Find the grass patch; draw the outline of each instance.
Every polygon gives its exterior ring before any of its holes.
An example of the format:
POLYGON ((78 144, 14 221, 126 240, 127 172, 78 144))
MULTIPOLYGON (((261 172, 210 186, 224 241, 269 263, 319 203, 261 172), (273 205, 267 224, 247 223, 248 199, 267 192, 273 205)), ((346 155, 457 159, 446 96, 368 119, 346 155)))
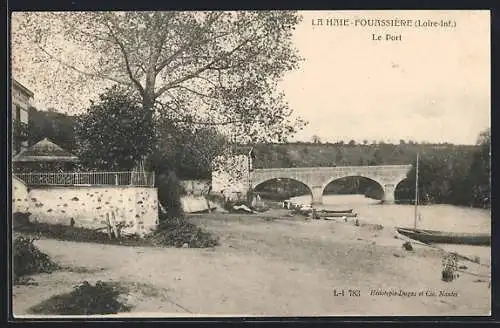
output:
POLYGON ((174 219, 163 217, 157 230, 142 238, 134 235, 130 236, 122 236, 118 239, 110 239, 107 234, 94 230, 79 227, 75 227, 59 224, 35 223, 33 222, 14 229, 15 231, 28 236, 38 236, 51 239, 79 242, 132 246, 176 247, 182 247, 186 245, 191 248, 198 248, 213 247, 218 245, 218 238, 207 232, 184 218, 174 219))
POLYGON ((38 236, 46 238, 67 241, 82 242, 106 244, 136 246, 141 246, 145 245, 145 241, 138 236, 123 236, 119 239, 110 239, 107 234, 99 231, 80 227, 73 227, 68 225, 58 224, 52 224, 35 222, 31 222, 13 230, 30 236, 38 236))
POLYGON ((38 238, 24 237, 26 236, 18 236, 13 243, 13 278, 15 284, 22 284, 26 281, 25 276, 40 273, 50 273, 60 268, 48 255, 40 251, 38 247, 34 245, 34 241, 38 238))
POLYGON ((132 307, 123 303, 120 299, 120 295, 129 291, 115 283, 98 281, 94 286, 85 281, 83 283, 75 287, 73 291, 65 294, 56 295, 30 308, 29 312, 34 314, 71 315, 85 315, 108 314, 115 314, 121 312, 126 312, 130 311, 132 307))

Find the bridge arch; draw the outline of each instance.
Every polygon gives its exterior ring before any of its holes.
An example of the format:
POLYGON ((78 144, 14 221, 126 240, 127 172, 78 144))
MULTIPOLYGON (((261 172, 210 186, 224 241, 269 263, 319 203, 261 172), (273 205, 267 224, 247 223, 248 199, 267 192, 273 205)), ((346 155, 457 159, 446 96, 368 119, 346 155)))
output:
MULTIPOLYGON (((279 184, 280 183, 288 183, 292 182, 294 184, 303 186, 304 191, 311 197, 312 202, 313 192, 310 186, 306 183, 305 182, 295 178, 283 176, 281 177, 270 177, 262 179, 254 183, 252 183, 252 190, 258 192, 264 192, 266 191, 262 191, 260 187, 261 187, 267 183, 270 183, 274 181, 279 184)), ((302 196, 306 194, 298 194, 296 195, 289 196, 291 197, 302 196)), ((287 194, 291 195, 290 194, 290 190, 289 189, 287 194)), ((285 197, 288 198, 290 197, 285 197)))
MULTIPOLYGON (((358 174, 347 174, 344 176, 339 176, 330 178, 323 184, 322 189, 322 196, 325 196, 325 192, 327 191, 329 186, 334 183, 339 182, 343 180, 345 181, 351 178, 361 178, 365 180, 365 181, 369 181, 369 185, 376 186, 376 193, 378 197, 376 197, 372 194, 365 194, 365 196, 373 196, 370 198, 374 198, 380 200, 384 200, 385 192, 384 186, 383 182, 376 178, 370 175, 358 174)), ((357 181, 361 182, 360 180, 357 181)))
POLYGON ((338 180, 349 178, 361 177, 372 181, 378 184, 383 191, 384 189, 384 183, 375 177, 369 175, 355 174, 350 174, 343 176, 333 177, 327 180, 322 186, 322 188, 323 192, 324 192, 327 186, 332 183, 338 180))
POLYGON ((260 185, 261 185, 266 182, 273 180, 292 180, 304 185, 311 191, 311 188, 306 181, 298 177, 294 177, 285 175, 270 175, 272 176, 267 176, 257 180, 251 182, 252 188, 254 190, 260 185))
POLYGON ((407 204, 413 204, 415 200, 415 181, 407 177, 397 183, 394 188, 395 200, 396 203, 407 204))

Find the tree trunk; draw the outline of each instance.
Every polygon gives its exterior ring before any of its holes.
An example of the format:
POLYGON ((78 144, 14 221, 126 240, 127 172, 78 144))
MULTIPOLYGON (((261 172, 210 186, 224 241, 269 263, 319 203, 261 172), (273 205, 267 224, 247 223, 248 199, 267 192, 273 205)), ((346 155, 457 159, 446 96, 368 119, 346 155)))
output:
MULTIPOLYGON (((155 129, 156 123, 155 125, 154 118, 154 107, 155 101, 154 92, 152 93, 147 90, 146 91, 142 100, 142 104, 145 115, 145 118, 151 129, 155 129)), ((154 133, 155 138, 152 149, 156 149, 156 133, 154 133)), ((152 154, 149 154, 145 157, 147 157, 152 154)))
POLYGON ((155 101, 154 96, 150 95, 149 96, 146 92, 145 98, 144 96, 142 102, 143 109, 145 112, 147 116, 148 120, 151 120, 152 122, 153 117, 154 107, 154 103, 155 101))

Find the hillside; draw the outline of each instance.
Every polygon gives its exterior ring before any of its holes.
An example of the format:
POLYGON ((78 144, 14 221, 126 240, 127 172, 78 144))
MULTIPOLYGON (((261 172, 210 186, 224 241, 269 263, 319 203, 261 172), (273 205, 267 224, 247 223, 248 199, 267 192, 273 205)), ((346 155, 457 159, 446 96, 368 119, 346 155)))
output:
POLYGON ((458 156, 463 157, 466 161, 471 160, 473 153, 479 148, 476 146, 444 144, 401 144, 397 145, 391 144, 373 144, 361 145, 306 143, 291 143, 289 144, 260 144, 255 147, 255 153, 254 168, 306 167, 337 166, 378 165, 390 165, 411 164, 415 162, 417 152, 419 152, 422 158, 444 158, 458 156))
POLYGON ((53 111, 42 111, 32 107, 29 110, 29 144, 32 145, 45 138, 48 138, 55 143, 64 149, 71 152, 75 150, 75 143, 74 126, 76 117, 53 111))

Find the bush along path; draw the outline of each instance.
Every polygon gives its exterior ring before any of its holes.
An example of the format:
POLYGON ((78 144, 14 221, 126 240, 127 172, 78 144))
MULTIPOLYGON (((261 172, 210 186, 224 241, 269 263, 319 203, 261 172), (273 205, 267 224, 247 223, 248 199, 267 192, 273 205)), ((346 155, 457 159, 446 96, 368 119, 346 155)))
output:
POLYGON ((205 231, 199 227, 183 218, 164 218, 161 222, 158 228, 154 233, 147 237, 153 245, 157 246, 178 247, 201 248, 206 248, 218 246, 219 242, 218 237, 214 236, 210 233, 205 231))
POLYGON ((33 242, 39 238, 20 236, 14 240, 13 247, 13 280, 14 284, 22 284, 27 282, 27 276, 39 273, 50 273, 61 268, 57 263, 56 263, 46 254, 40 251, 38 247, 33 242))
POLYGON ((131 306, 122 301, 122 294, 126 294, 128 290, 125 290, 115 283, 98 281, 94 286, 85 281, 75 287, 72 292, 53 296, 29 309, 29 313, 47 315, 80 315, 113 314, 121 312, 127 312, 131 310, 131 306))
POLYGON ((30 236, 38 236, 46 238, 68 241, 107 244, 129 246, 177 247, 202 248, 214 247, 218 245, 219 241, 218 237, 213 235, 190 222, 185 217, 177 218, 169 218, 164 214, 160 214, 160 223, 157 230, 142 238, 134 235, 122 235, 120 238, 110 239, 107 234, 94 230, 58 224, 54 225, 43 223, 31 223, 13 229, 17 232, 30 236))

